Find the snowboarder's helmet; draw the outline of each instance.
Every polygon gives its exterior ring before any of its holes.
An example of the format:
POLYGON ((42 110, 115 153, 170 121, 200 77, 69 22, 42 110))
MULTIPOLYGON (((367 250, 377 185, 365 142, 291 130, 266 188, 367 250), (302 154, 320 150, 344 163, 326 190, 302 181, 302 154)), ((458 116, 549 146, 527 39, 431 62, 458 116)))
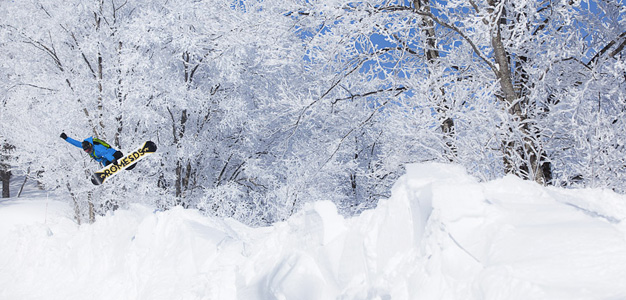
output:
POLYGON ((92 144, 87 141, 83 141, 82 143, 82 147, 85 152, 90 153, 92 150, 92 146, 93 148, 92 144))

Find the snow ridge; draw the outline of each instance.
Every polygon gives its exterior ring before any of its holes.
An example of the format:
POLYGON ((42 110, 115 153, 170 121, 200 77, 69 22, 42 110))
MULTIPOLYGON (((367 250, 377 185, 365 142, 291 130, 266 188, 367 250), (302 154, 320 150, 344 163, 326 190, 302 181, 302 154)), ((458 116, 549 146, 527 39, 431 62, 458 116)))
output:
POLYGON ((138 204, 99 218, 94 224, 78 226, 72 221, 71 211, 63 201, 38 197, 23 200, 11 199, 0 203, 0 299, 461 299, 626 299, 626 229, 622 223, 626 215, 625 197, 606 190, 569 190, 541 186, 511 176, 482 184, 468 175, 462 167, 432 163, 407 166, 407 173, 394 185, 391 199, 381 200, 377 208, 347 219, 339 215, 331 201, 320 201, 312 204, 286 221, 262 228, 250 228, 234 220, 209 218, 196 211, 177 208, 161 212, 138 204))

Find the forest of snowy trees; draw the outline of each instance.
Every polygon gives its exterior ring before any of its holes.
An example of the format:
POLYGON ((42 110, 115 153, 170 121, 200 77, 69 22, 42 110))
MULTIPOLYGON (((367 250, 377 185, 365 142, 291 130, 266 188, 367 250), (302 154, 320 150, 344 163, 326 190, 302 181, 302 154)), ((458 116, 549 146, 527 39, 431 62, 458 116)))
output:
POLYGON ((483 181, 511 174, 546 185, 607 188, 626 193, 626 5, 620 0, 478 0, 460 1, 414 0, 319 1, 285 0, 220 1, 216 0, 19 0, 0 0, 0 177, 7 178, 19 171, 50 189, 67 194, 77 209, 79 222, 116 205, 143 202, 166 208, 175 205, 198 208, 207 214, 235 218, 251 225, 264 225, 285 219, 311 200, 332 200, 345 215, 359 213, 386 197, 407 163, 431 161, 458 163, 483 181), (122 151, 130 151, 147 139, 158 143, 159 153, 141 162, 141 166, 97 188, 87 177, 99 167, 81 151, 58 138, 61 131, 78 140, 93 136, 106 140, 122 151))

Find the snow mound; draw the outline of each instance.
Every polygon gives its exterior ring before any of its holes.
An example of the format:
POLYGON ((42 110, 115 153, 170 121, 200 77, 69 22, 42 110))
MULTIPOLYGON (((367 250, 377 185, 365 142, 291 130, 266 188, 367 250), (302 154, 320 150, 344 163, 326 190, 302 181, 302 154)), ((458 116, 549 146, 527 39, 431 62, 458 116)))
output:
POLYGON ((626 197, 605 190, 569 190, 544 187, 512 177, 480 184, 457 165, 422 164, 407 166, 407 173, 394 185, 391 199, 381 200, 377 208, 348 219, 341 217, 332 202, 322 201, 311 204, 285 222, 262 228, 251 228, 235 221, 205 217, 197 211, 177 208, 162 212, 138 205, 101 217, 94 224, 78 226, 72 221, 70 208, 59 199, 6 200, 0 203, 0 299, 365 299, 626 299, 626 228, 622 222, 626 217, 626 197))

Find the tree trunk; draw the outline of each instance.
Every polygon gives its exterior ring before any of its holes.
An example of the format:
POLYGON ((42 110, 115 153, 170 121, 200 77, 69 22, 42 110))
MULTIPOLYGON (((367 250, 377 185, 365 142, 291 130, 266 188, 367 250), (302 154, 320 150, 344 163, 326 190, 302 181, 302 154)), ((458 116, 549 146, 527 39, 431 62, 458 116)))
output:
MULTIPOLYGON (((99 125, 100 129, 104 129, 104 121, 103 110, 104 106, 103 99, 103 57, 101 51, 101 44, 98 39, 97 48, 97 71, 96 75, 97 87, 97 105, 98 117, 99 125)), ((99 0, 99 13, 94 13, 95 19, 95 23, 96 27, 95 29, 96 33, 100 33, 103 12, 104 0, 99 0)))
POLYGON ((4 170, 0 170, 0 179, 2 182, 2 198, 9 198, 10 196, 10 185, 11 171, 4 170))
MULTIPOLYGON (((185 171, 184 163, 182 158, 177 160, 175 175, 176 173, 175 190, 175 195, 177 203, 183 207, 187 207, 186 203, 182 199, 184 194, 185 184, 188 180, 187 175, 185 174, 189 174, 189 170, 185 171)), ((180 127, 177 131, 176 123, 171 113, 173 125, 174 143, 178 144, 185 134, 186 123, 188 119, 187 109, 185 109, 181 112, 180 127)))
POLYGON ((28 167, 27 173, 24 177, 24 179, 20 188, 18 192, 16 197, 19 198, 21 195, 23 191, 25 185, 29 176, 30 176, 30 167, 28 167))
MULTIPOLYGON (((447 102, 445 90, 441 89, 441 94, 431 88, 433 97, 436 97, 437 111, 440 122, 440 128, 442 132, 445 145, 444 156, 451 162, 455 161, 457 151, 455 142, 455 130, 454 121, 449 115, 450 106, 447 102)), ((430 18, 424 17, 422 21, 422 26, 426 35, 426 43, 425 52, 427 60, 429 64, 429 70, 432 68, 437 68, 440 56, 437 46, 437 40, 435 28, 435 22, 430 18)), ((422 10, 427 13, 432 13, 430 10, 429 0, 414 0, 414 7, 417 11, 422 10)), ((428 76, 431 76, 433 70, 430 70, 428 76)))
POLYGON ((70 183, 68 182, 66 185, 67 188, 73 202, 74 210, 74 216, 76 221, 78 225, 81 225, 81 215, 80 208, 78 200, 76 196, 72 190, 70 183))
POLYGON ((2 198, 10 198, 10 181, 11 175, 10 166, 8 161, 9 157, 9 154, 15 147, 5 142, 0 149, 0 180, 2 183, 2 198))
MULTIPOLYGON (((125 92, 126 92, 123 88, 123 76, 121 68, 122 68, 122 63, 121 59, 122 53, 122 47, 123 43, 120 41, 117 48, 118 62, 118 67, 117 71, 118 75, 117 91, 116 96, 120 107, 122 107, 126 96, 125 92)), ((120 137, 123 131, 123 116, 121 109, 116 119, 117 125, 117 130, 115 134, 114 141, 118 147, 122 148, 120 137)))
POLYGON ((506 51, 501 32, 501 25, 506 25, 503 17, 499 20, 494 20, 496 29, 494 34, 491 39, 491 43, 494 51, 494 58, 498 66, 496 75, 500 83, 500 87, 503 94, 502 96, 508 107, 508 112, 511 118, 507 134, 515 135, 514 132, 521 132, 523 139, 520 141, 507 136, 503 142, 503 162, 506 173, 513 174, 525 179, 530 179, 542 184, 548 184, 551 179, 551 167, 549 163, 544 160, 548 157, 543 150, 540 139, 540 134, 536 126, 531 125, 535 122, 529 118, 528 109, 524 109, 523 105, 528 105, 524 98, 517 94, 515 90, 509 60, 511 56, 506 51), (511 125, 517 125, 519 128, 512 128, 511 125))

